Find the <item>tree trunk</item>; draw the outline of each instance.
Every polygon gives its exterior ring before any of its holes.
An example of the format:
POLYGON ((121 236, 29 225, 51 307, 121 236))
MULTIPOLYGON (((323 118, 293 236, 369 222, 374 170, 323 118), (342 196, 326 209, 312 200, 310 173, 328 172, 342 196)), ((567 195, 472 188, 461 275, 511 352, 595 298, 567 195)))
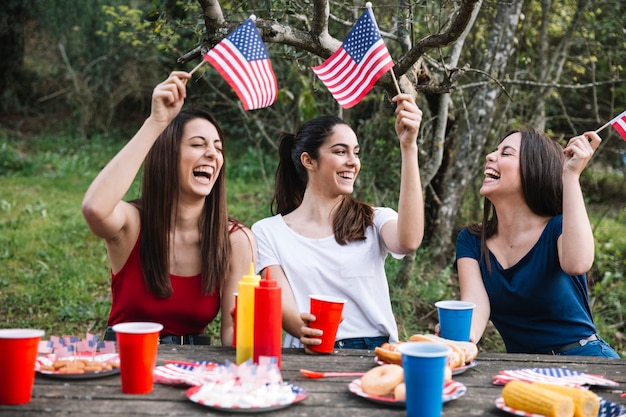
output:
MULTIPOLYGON (((446 144, 446 160, 441 166, 441 170, 431 184, 430 192, 427 196, 426 208, 430 219, 426 233, 429 238, 427 243, 434 262, 443 267, 452 260, 455 237, 455 225, 465 192, 483 163, 482 154, 494 121, 501 87, 495 83, 488 83, 472 92, 465 114, 470 117, 455 126, 456 132, 451 136, 452 140, 446 144)), ((496 79, 503 76, 509 58, 513 51, 513 40, 520 16, 523 0, 515 0, 510 2, 499 2, 497 12, 487 45, 487 56, 484 60, 485 64, 481 71, 496 79)))
MULTIPOLYGON (((0 21, 6 21, 7 25, 0 25, 0 67, 0 96, 5 107, 10 100, 8 96, 12 94, 19 93, 19 86, 22 81, 22 77, 24 57, 25 29, 27 18, 28 6, 17 2, 10 2, 2 7, 2 13, 7 15, 1 16, 0 21)), ((11 97, 12 100, 18 97, 11 97)))

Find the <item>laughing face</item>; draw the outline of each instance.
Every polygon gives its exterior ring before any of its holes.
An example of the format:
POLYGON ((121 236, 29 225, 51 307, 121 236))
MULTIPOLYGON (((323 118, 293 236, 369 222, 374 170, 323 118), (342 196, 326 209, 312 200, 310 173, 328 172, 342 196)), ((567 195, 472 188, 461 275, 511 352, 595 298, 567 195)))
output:
POLYGON ((499 194, 516 193, 521 193, 520 165, 519 155, 520 153, 521 133, 517 132, 506 137, 498 146, 495 150, 487 155, 483 183, 479 193, 486 197, 493 196, 495 192, 499 194))
POLYGON ((180 182, 183 193, 189 193, 206 197, 211 191, 219 175, 224 162, 222 148, 222 142, 214 125, 206 119, 198 118, 191 120, 185 124, 180 147, 180 182))

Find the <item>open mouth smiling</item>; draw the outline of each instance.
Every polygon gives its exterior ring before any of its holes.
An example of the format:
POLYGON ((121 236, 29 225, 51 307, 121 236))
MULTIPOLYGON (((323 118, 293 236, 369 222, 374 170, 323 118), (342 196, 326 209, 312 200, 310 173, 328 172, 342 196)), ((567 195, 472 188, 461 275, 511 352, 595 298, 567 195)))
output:
POLYGON ((354 178, 354 173, 350 172, 341 172, 337 174, 339 175, 338 176, 343 179, 349 180, 353 180, 354 178))
POLYGON ((200 166, 202 167, 197 167, 193 169, 193 174, 195 178, 207 181, 211 179, 214 171, 214 167, 204 166, 200 166))
POLYGON ((500 179, 500 174, 496 171, 492 169, 486 169, 484 173, 485 179, 497 180, 500 179))

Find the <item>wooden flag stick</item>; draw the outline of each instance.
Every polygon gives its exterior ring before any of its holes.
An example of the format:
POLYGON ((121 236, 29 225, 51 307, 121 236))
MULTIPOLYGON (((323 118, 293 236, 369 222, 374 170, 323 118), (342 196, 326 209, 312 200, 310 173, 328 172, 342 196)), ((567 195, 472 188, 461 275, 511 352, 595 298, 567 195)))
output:
POLYGON ((189 74, 191 75, 199 69, 206 61, 203 58, 202 61, 195 67, 191 70, 189 74))
POLYGON ((400 89, 399 85, 394 72, 392 67, 391 69, 390 67, 390 71, 396 88, 398 92, 398 94, 400 94, 402 93, 400 89))
POLYGON ((608 122, 599 128, 595 131, 596 134, 603 130, 611 124, 611 121, 608 122))

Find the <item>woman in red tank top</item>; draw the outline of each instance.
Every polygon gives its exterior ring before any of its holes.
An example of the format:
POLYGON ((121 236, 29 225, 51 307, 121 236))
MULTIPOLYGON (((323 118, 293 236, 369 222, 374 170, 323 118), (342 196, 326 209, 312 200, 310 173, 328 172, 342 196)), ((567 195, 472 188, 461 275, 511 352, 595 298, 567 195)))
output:
POLYGON ((97 176, 85 194, 82 207, 83 214, 93 233, 104 239, 111 266, 112 307, 107 325, 130 321, 155 321, 163 324, 162 341, 186 342, 202 333, 221 309, 221 343, 228 346, 232 343, 233 331, 231 311, 234 307, 234 297, 239 279, 249 271, 250 263, 255 262, 256 246, 253 235, 247 227, 228 216, 224 174, 224 138, 218 123, 209 112, 197 109, 182 110, 186 94, 186 82, 191 76, 187 72, 175 71, 153 90, 151 113, 137 133, 97 176), (122 200, 143 164, 141 198, 129 202, 122 200))

